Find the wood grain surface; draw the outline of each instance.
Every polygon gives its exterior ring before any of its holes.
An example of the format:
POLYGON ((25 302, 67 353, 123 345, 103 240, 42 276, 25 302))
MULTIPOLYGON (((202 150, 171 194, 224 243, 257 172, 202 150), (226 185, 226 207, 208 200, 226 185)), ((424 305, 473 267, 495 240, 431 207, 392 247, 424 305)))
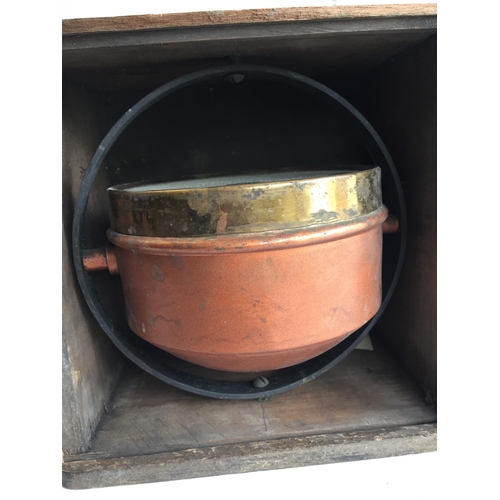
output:
POLYGON ((414 16, 435 15, 437 11, 437 3, 423 3, 421 4, 372 5, 318 7, 306 7, 238 10, 142 15, 95 18, 67 19, 62 21, 62 35, 70 35, 88 33, 145 30, 199 26, 284 22, 297 21, 311 21, 329 19, 341 19, 414 16))
POLYGON ((398 168, 398 172, 405 189, 408 223, 408 240, 404 266, 396 291, 379 323, 384 338, 419 383, 428 393, 428 399, 437 399, 437 72, 437 37, 435 36, 405 54, 404 58, 396 59, 383 67, 373 75, 371 86, 364 96, 370 104, 362 112, 383 138, 398 168))
MULTIPOLYGON (((83 174, 100 141, 98 120, 94 111, 96 104, 91 95, 75 85, 65 81, 62 98, 63 105, 62 122, 63 126, 62 191, 62 271, 63 389, 62 393, 63 425, 62 445, 64 453, 76 453, 88 449, 90 441, 118 378, 125 359, 102 331, 87 306, 80 290, 73 267, 71 238, 73 209, 83 174)), ((90 227, 94 228, 94 233, 99 233, 99 221, 108 216, 104 197, 93 194, 87 215, 90 227)), ((105 179, 101 177, 96 184, 104 193, 106 186, 105 179)), ((107 225, 101 230, 104 235, 107 225)))
POLYGON ((69 488, 84 488, 159 481, 354 460, 432 451, 436 449, 436 410, 425 405, 423 392, 415 386, 406 373, 388 354, 376 347, 375 351, 355 351, 336 367, 317 379, 294 390, 265 400, 247 401, 216 400, 187 393, 164 384, 131 365, 120 383, 108 412, 103 418, 89 452, 64 458, 62 483, 69 488))
POLYGON ((106 414, 103 418, 89 452, 75 457, 67 456, 65 460, 134 456, 193 448, 300 436, 436 422, 436 411, 426 406, 423 393, 412 382, 401 367, 388 355, 379 348, 375 351, 355 351, 336 367, 317 379, 298 388, 265 400, 236 401, 207 398, 188 393, 165 384, 132 365, 127 368, 106 414))
POLYGON ((423 424, 314 436, 303 438, 289 438, 266 441, 188 449, 187 450, 128 457, 82 461, 74 461, 63 464, 63 487, 71 489, 81 489, 155 482, 268 470, 389 457, 437 451, 437 424, 423 424))

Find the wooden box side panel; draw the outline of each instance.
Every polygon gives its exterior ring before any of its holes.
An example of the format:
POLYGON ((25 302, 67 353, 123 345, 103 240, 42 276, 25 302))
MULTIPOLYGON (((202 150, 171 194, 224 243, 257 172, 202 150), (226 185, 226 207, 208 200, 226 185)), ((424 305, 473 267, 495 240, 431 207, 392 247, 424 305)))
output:
MULTIPOLYGON (((62 319, 63 341, 63 426, 62 441, 64 453, 79 453, 87 450, 91 437, 108 401, 122 367, 124 358, 108 339, 97 323, 87 306, 79 288, 72 262, 71 230, 74 205, 82 175, 101 139, 94 116, 94 104, 90 95, 72 83, 65 81, 63 87, 63 196, 62 225, 63 235, 62 286, 63 296, 62 319)), ((90 219, 102 218, 103 204, 94 199, 90 203, 90 219)))
POLYGON ((404 267, 394 295, 379 323, 381 330, 386 341, 433 401, 437 395, 436 351, 437 333, 437 91, 437 42, 434 36, 379 70, 372 80, 369 93, 370 104, 367 116, 383 139, 394 160, 400 176, 406 201, 408 220, 408 239, 404 267))

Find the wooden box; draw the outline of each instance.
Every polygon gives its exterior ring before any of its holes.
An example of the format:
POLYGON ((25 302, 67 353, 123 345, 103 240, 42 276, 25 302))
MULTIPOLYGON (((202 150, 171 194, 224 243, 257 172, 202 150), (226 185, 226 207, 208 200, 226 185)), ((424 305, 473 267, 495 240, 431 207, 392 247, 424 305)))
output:
MULTIPOLYGON (((436 450, 436 4, 414 5, 281 9, 74 20, 63 21, 63 486, 74 489, 149 482, 418 453, 436 450), (342 95, 365 116, 381 136, 397 167, 406 199, 408 215, 408 243, 404 265, 397 289, 371 337, 374 350, 355 350, 326 374, 294 390, 263 400, 239 401, 210 399, 178 390, 153 378, 125 358, 102 331, 81 295, 72 265, 71 236, 73 208, 83 174, 99 144, 114 123, 144 95, 159 86, 190 71, 235 62, 263 64, 292 70, 318 80, 342 95)), ((180 173, 202 173, 221 165, 272 167, 296 161, 300 167, 308 161, 318 167, 340 162, 356 163, 367 159, 362 147, 334 117, 302 97, 288 92, 268 94, 260 87, 240 98, 237 84, 220 91, 207 88, 169 98, 139 119, 114 147, 93 188, 87 216, 89 246, 103 245, 108 223, 105 188, 119 180, 138 180, 168 167, 174 176, 180 173)), ((120 315, 119 280, 104 275, 94 278, 110 310, 120 315)))

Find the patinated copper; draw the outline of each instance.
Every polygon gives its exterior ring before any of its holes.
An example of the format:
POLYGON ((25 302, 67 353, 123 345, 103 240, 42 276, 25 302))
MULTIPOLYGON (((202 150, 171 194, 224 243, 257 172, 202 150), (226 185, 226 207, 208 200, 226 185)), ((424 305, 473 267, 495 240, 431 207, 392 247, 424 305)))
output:
POLYGON ((114 247, 108 243, 105 247, 94 249, 84 251, 83 261, 84 269, 87 271, 93 271, 108 270, 112 274, 119 274, 114 247))
MULTIPOLYGON (((360 172, 346 172, 329 176, 316 174, 311 178, 240 184, 185 187, 172 193, 165 184, 153 191, 148 184, 143 192, 137 183, 130 189, 123 185, 110 190, 110 200, 115 214, 107 237, 115 248, 107 250, 105 259, 94 255, 85 266, 88 270, 92 259, 102 268, 103 262, 117 262, 112 272, 119 272, 122 281, 128 324, 135 333, 147 341, 187 361, 210 369, 234 372, 263 372, 297 364, 325 352, 365 324, 375 315, 381 304, 382 225, 389 214, 381 202, 380 170, 376 168, 360 172), (198 217, 207 223, 201 228, 195 224, 198 217), (157 213, 174 215, 183 221, 174 220, 157 213), (151 237, 150 232, 163 234, 151 237), (176 236, 166 236, 172 230, 176 236)), ((390 233, 394 230, 397 219, 386 226, 390 233)))

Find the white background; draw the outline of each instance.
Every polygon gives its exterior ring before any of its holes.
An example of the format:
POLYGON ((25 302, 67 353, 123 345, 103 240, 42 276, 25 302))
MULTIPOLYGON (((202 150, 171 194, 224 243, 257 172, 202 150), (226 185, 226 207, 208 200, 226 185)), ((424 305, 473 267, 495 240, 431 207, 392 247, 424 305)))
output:
POLYGON ((382 4, 400 4, 423 3, 415 0, 396 0, 389 2, 381 0, 374 0, 367 2, 352 0, 183 0, 178 2, 161 0, 125 0, 117 1, 85 0, 62 0, 62 15, 64 19, 91 17, 100 17, 147 14, 161 14, 179 12, 212 11, 223 10, 236 10, 262 8, 272 8, 345 5, 382 4))
MULTIPOLYGON (((498 242, 499 128, 498 25, 494 2, 439 2, 438 138, 439 230, 438 263, 439 451, 431 454, 182 481, 71 492, 61 488, 60 293, 60 204, 61 107, 60 54, 61 6, 65 17, 154 13, 148 1, 137 2, 140 11, 122 11, 130 2, 17 2, 14 7, 4 7, 2 38, 2 193, 0 197, 2 270, 1 278, 2 342, 2 485, 4 498, 148 499, 324 499, 385 499, 498 498, 498 398, 499 302, 498 242), (84 5, 92 8, 87 15, 77 7, 84 5)), ((161 2, 163 12, 173 12, 178 5, 189 5, 189 10, 220 10, 218 2, 205 2, 201 8, 192 8, 193 2, 161 2)), ((268 7, 284 6, 279 1, 269 2, 268 7)), ((245 7, 263 6, 250 1, 245 7)))

